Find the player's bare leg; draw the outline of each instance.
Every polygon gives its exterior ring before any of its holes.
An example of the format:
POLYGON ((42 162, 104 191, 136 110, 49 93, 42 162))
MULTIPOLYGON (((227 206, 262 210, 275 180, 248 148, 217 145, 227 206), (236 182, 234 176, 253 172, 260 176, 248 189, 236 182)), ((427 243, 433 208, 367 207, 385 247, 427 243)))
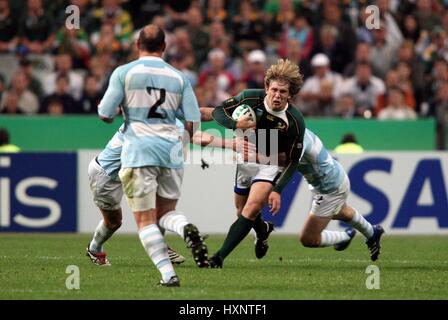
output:
POLYGON ((156 198, 158 224, 166 230, 177 233, 187 243, 187 247, 191 249, 195 264, 199 267, 208 267, 208 250, 206 245, 196 226, 190 223, 182 212, 176 210, 177 199, 167 199, 157 195, 156 198))
POLYGON ((371 260, 376 261, 380 253, 380 247, 381 249, 380 241, 381 237, 384 232, 383 228, 379 225, 372 226, 357 210, 350 206, 344 204, 338 214, 333 217, 333 219, 343 221, 350 225, 364 235, 366 239, 366 243, 371 253, 371 260))
POLYGON ((110 264, 106 253, 103 249, 103 244, 113 235, 115 231, 119 229, 122 223, 122 212, 121 208, 113 210, 108 210, 100 208, 103 218, 99 223, 95 231, 92 239, 89 243, 86 250, 86 254, 94 264, 104 266, 109 266, 110 264))
POLYGON ((324 247, 333 246, 351 240, 350 235, 346 232, 335 231, 331 231, 325 230, 328 224, 332 219, 331 217, 323 217, 317 216, 310 212, 305 223, 300 236, 300 241, 304 247, 324 247))
POLYGON ((268 196, 272 189, 272 184, 268 182, 255 182, 252 186, 248 197, 240 216, 237 219, 231 226, 227 234, 227 236, 222 246, 218 251, 211 259, 211 267, 215 268, 222 267, 222 262, 247 235, 250 231, 254 224, 254 221, 259 214, 260 211, 267 201, 268 196))

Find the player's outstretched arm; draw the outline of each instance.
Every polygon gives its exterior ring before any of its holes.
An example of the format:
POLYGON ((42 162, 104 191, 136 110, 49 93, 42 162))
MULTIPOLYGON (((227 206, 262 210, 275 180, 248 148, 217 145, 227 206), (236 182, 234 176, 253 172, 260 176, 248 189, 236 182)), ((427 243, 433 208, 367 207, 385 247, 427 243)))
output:
POLYGON ((236 137, 232 139, 228 139, 210 134, 206 132, 201 131, 197 131, 194 135, 192 141, 194 144, 199 145, 205 147, 212 147, 232 149, 233 151, 242 153, 245 160, 250 159, 250 157, 255 158, 256 150, 256 146, 243 138, 239 137, 236 137))

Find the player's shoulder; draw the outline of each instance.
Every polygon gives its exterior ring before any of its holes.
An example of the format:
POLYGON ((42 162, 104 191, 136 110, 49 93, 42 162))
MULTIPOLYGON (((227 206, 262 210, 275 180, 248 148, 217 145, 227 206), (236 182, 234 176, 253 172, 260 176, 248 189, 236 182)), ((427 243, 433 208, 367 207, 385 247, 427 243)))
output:
POLYGON ((264 90, 262 89, 247 89, 242 91, 237 95, 236 99, 238 100, 239 104, 246 104, 252 107, 256 107, 254 106, 259 105, 264 100, 265 96, 266 95, 264 90))
POLYGON ((264 89, 246 89, 242 91, 241 91, 239 95, 242 99, 265 99, 263 98, 267 95, 266 94, 264 89))
POLYGON ((289 104, 289 106, 287 110, 287 115, 289 115, 289 116, 297 119, 303 121, 301 120, 305 120, 304 119, 303 115, 297 107, 291 104, 289 104))

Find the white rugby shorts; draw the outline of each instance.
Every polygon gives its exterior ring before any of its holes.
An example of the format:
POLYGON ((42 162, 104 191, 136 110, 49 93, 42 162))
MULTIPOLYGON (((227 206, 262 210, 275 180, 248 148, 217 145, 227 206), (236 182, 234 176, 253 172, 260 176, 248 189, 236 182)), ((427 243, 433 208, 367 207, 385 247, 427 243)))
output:
POLYGON ((119 176, 122 183, 123 189, 128 201, 129 205, 133 211, 145 211, 155 208, 156 200, 156 194, 163 198, 175 200, 180 198, 180 192, 183 176, 183 169, 176 169, 152 166, 146 166, 148 167, 134 168, 121 168, 119 172, 119 176))

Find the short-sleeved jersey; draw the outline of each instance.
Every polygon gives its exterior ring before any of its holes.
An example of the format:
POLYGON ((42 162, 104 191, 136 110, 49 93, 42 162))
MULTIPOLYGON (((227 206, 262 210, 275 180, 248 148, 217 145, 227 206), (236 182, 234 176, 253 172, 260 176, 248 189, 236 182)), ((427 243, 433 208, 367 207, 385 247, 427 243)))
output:
POLYGON ((300 161, 297 169, 304 177, 310 185, 310 187, 321 193, 326 194, 335 191, 342 183, 346 174, 340 163, 331 156, 324 146, 318 136, 308 129, 305 131, 303 155, 300 161))
POLYGON ((172 152, 176 149, 181 138, 176 122, 176 115, 182 113, 185 121, 200 122, 200 114, 197 101, 190 83, 182 73, 158 57, 141 57, 141 58, 115 69, 111 76, 108 89, 100 103, 98 110, 99 115, 108 118, 113 118, 117 112, 117 107, 121 105, 125 122, 123 129, 123 143, 121 155, 122 167, 133 167, 156 166, 172 168, 183 168, 183 162, 177 157, 172 157, 172 152))
MULTIPOLYGON (((123 138, 122 127, 125 125, 122 125, 118 131, 114 135, 108 143, 103 151, 98 155, 97 160, 100 165, 113 180, 119 180, 118 173, 121 167, 121 156, 124 137, 123 138)), ((180 136, 182 136, 184 131, 184 126, 182 122, 178 119, 176 119, 176 123, 180 136)), ((183 160, 183 153, 182 142, 179 141, 176 149, 180 153, 175 155, 183 160)))
POLYGON ((288 165, 278 180, 274 190, 280 192, 284 188, 291 178, 297 167, 302 151, 305 128, 305 122, 301 113, 297 108, 290 104, 285 112, 286 119, 275 115, 267 110, 265 102, 266 92, 262 89, 251 89, 244 90, 236 96, 228 99, 225 101, 213 111, 212 116, 216 122, 230 129, 236 129, 236 121, 232 118, 232 114, 236 107, 243 104, 247 104, 254 110, 257 117, 257 124, 256 128, 257 140, 257 152, 270 157, 273 148, 277 153, 286 153, 288 165), (277 137, 276 141, 270 139, 270 134, 272 130, 276 131, 277 137), (270 142, 276 142, 276 147, 272 146, 270 142), (259 134, 260 130, 265 130, 263 134, 259 134), (262 142, 260 145, 260 138, 262 138, 262 142))

